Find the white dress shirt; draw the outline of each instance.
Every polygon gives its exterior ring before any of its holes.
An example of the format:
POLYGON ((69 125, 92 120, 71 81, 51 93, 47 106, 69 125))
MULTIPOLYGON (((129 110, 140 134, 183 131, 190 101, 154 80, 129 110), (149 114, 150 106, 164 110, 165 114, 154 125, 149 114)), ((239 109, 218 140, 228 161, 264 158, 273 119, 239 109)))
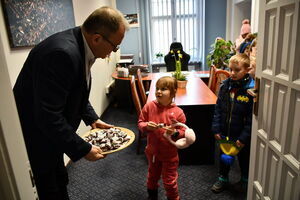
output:
POLYGON ((95 57, 93 53, 88 45, 88 44, 83 34, 82 32, 82 35, 84 44, 85 60, 86 75, 87 87, 89 88, 91 76, 91 68, 94 63, 96 58, 95 57))

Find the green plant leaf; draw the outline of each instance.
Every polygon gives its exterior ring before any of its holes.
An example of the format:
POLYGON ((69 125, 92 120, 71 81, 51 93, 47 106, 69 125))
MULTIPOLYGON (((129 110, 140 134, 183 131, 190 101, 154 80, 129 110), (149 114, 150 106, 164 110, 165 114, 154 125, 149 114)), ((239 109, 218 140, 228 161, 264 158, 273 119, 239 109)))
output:
POLYGON ((216 40, 211 46, 211 49, 206 57, 207 62, 208 66, 214 65, 218 68, 225 68, 230 58, 234 53, 232 52, 234 52, 232 48, 233 47, 233 43, 229 40, 227 41, 223 39, 218 39, 220 40, 216 40))

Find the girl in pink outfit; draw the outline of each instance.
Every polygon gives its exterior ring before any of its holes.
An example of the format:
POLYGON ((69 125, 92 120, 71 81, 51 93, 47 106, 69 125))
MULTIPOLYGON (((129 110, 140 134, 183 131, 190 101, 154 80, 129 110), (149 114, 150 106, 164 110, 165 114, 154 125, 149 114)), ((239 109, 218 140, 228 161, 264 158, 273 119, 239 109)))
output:
POLYGON ((147 157, 149 166, 148 171, 147 184, 149 200, 154 200, 158 199, 158 189, 159 185, 158 182, 161 176, 163 181, 164 186, 168 200, 178 200, 179 198, 177 181, 178 177, 178 174, 177 170, 179 162, 177 148, 167 140, 164 136, 165 133, 171 135, 172 140, 175 141, 181 138, 184 138, 185 131, 185 127, 175 127, 171 126, 175 120, 184 124, 187 120, 181 108, 177 107, 173 101, 177 90, 177 82, 174 78, 165 76, 159 79, 156 84, 156 100, 150 102, 145 105, 139 117, 138 126, 141 131, 147 133, 147 144, 145 152, 147 157))

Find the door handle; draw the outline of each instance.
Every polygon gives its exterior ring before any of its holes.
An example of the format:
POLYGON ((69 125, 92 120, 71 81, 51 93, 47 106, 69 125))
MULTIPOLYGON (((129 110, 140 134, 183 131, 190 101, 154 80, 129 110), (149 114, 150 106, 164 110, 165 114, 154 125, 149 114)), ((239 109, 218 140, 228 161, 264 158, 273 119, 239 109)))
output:
POLYGON ((259 99, 259 94, 260 82, 260 78, 256 78, 255 80, 255 84, 256 96, 254 99, 254 104, 253 111, 254 115, 258 116, 259 99))

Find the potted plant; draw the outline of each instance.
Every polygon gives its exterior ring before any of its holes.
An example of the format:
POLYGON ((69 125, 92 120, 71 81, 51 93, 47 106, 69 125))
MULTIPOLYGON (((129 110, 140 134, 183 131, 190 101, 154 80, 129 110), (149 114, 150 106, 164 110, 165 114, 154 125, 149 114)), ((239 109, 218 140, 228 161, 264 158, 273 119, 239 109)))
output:
POLYGON ((176 68, 175 72, 171 75, 177 80, 178 87, 181 88, 185 88, 187 83, 186 75, 182 73, 181 68, 181 61, 182 55, 180 51, 181 50, 177 50, 175 53, 173 50, 170 51, 174 56, 176 68))
POLYGON ((161 63, 162 63, 162 59, 164 55, 160 52, 159 52, 155 54, 157 60, 161 63))
POLYGON ((218 37, 217 39, 216 37, 215 43, 211 45, 212 49, 206 57, 208 66, 214 66, 219 69, 225 69, 228 67, 228 63, 231 56, 235 54, 234 53, 232 49, 233 44, 230 40, 228 41, 227 41, 222 38, 218 37))

